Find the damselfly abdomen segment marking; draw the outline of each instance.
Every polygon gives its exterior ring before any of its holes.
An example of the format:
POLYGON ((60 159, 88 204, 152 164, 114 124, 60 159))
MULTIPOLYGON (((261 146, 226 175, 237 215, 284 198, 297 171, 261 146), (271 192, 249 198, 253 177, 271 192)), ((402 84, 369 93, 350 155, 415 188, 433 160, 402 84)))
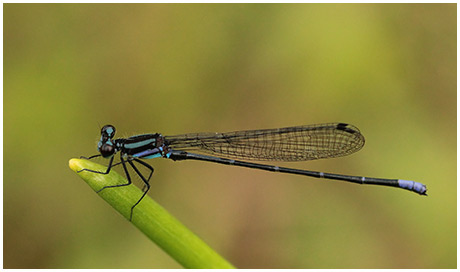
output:
POLYGON ((294 174, 326 179, 337 180, 361 184, 369 184, 396 187, 415 192, 421 195, 426 195, 426 185, 409 180, 373 178, 327 173, 282 167, 236 160, 237 159, 267 161, 303 161, 326 158, 331 158, 349 155, 361 149, 365 141, 363 136, 357 128, 351 125, 342 122, 272 129, 229 132, 227 133, 197 133, 172 136, 163 136, 159 133, 138 135, 127 138, 114 139, 115 129, 112 125, 106 125, 101 130, 101 138, 98 144, 98 150, 100 154, 89 157, 90 159, 101 156, 110 160, 106 172, 101 172, 88 169, 80 170, 103 174, 108 174, 115 165, 122 164, 128 183, 103 187, 98 192, 108 188, 113 188, 130 185, 131 178, 127 169, 127 164, 131 166, 144 183, 143 194, 137 202, 131 207, 130 221, 132 218, 134 209, 144 197, 150 188, 149 182, 154 171, 153 167, 141 160, 161 157, 175 160, 198 160, 270 171, 294 174), (149 170, 149 174, 146 178, 136 166, 134 161, 149 170), (120 154, 120 162, 113 163, 116 152, 120 154), (192 153, 188 151, 193 151, 199 153, 192 153), (204 153, 209 155, 199 154, 204 153))

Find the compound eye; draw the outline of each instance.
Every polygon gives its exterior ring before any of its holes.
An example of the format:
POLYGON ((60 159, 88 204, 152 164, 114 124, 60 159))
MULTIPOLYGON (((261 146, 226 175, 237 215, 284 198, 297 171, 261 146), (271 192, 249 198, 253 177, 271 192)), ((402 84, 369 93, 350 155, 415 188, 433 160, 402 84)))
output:
POLYGON ((99 148, 99 151, 104 158, 106 158, 110 157, 115 153, 115 149, 113 145, 111 144, 106 144, 108 143, 104 144, 99 148))
POLYGON ((103 138, 107 138, 110 139, 114 137, 116 131, 114 126, 110 125, 105 125, 101 130, 101 134, 103 138))

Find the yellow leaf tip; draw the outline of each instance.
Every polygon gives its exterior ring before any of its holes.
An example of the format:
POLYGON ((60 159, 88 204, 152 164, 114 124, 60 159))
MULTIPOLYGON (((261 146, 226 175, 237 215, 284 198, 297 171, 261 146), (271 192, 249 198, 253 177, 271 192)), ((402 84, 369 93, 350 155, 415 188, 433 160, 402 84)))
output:
POLYGON ((78 159, 70 159, 69 162, 69 166, 72 170, 76 172, 80 170, 81 168, 82 170, 82 167, 80 161, 82 160, 78 159))

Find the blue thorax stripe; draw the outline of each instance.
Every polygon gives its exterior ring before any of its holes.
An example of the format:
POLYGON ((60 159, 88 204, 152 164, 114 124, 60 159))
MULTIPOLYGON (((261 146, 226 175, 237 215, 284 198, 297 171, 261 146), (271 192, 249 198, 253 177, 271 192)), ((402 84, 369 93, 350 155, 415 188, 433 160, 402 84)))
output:
POLYGON ((152 139, 147 139, 131 143, 125 143, 124 146, 125 149, 134 149, 145 146, 151 145, 151 144, 156 142, 156 139, 154 138, 150 138, 152 139))

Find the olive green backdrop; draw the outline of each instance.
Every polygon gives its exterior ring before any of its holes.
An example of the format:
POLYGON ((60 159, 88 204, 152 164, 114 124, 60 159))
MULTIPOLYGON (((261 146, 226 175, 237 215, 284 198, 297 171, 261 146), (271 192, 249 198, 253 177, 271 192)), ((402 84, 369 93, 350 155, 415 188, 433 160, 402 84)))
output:
POLYGON ((155 169, 150 195, 238 268, 456 268, 457 197, 456 157, 456 4, 450 4, 181 4, 4 4, 4 225, 4 268, 176 268, 181 267, 104 202, 68 167, 68 159, 95 154, 100 127, 109 123, 117 126, 117 136, 160 132, 166 135, 185 133, 270 128, 337 121, 355 124, 366 137, 366 145, 360 152, 344 158, 277 165, 336 173, 415 180, 428 185, 428 197, 393 188, 359 185, 197 162, 176 162, 159 159, 149 161, 155 169))

